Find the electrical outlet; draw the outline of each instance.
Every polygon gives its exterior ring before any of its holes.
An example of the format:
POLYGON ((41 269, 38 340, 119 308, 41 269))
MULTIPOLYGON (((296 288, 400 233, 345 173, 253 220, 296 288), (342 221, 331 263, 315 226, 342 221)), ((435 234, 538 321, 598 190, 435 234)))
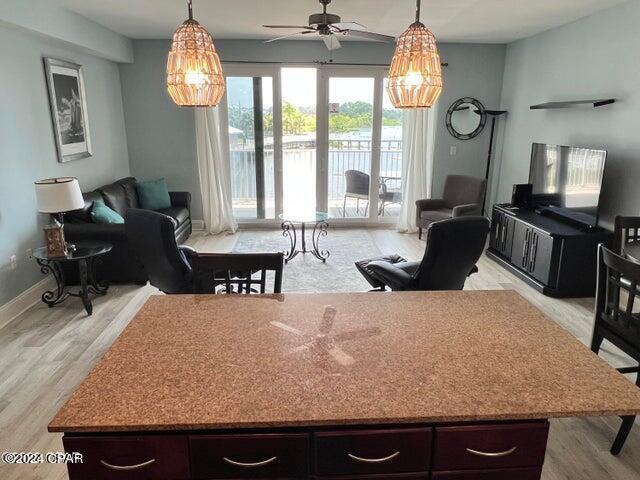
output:
POLYGON ((15 255, 13 255, 9 257, 10 262, 10 266, 12 270, 15 270, 17 267, 17 256, 15 255))
POLYGON ((30 248, 26 250, 26 256, 27 260, 32 260, 33 258, 33 249, 30 248))
POLYGON ((455 156, 457 153, 457 147, 455 146, 451 146, 450 149, 450 154, 451 156, 455 156))

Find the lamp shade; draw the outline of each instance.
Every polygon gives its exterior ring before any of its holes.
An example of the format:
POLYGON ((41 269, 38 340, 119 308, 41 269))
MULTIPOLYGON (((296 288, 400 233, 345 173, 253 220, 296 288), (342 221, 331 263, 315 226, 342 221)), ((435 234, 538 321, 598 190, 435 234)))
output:
POLYGON ((189 2, 189 17, 174 33, 167 63, 167 90, 174 103, 180 106, 203 107, 209 107, 218 105, 223 96, 225 87, 222 69, 219 57, 215 49, 211 34, 195 20, 192 17, 191 5, 189 2))
POLYGON ((60 213, 79 209, 84 207, 85 202, 82 195, 78 180, 73 177, 62 177, 42 180, 35 182, 38 211, 42 213, 60 213))
POLYGON ((394 55, 390 66, 387 90, 392 104, 397 108, 430 108, 435 104, 441 93, 443 87, 441 63, 433 33, 417 20, 398 39, 394 55))

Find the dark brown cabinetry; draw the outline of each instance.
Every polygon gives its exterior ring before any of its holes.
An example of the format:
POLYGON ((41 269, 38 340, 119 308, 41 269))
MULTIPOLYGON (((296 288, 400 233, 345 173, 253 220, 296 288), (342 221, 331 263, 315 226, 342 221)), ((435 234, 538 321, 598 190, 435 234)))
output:
POLYGON ((372 478, 383 480, 435 479, 514 480, 539 480, 546 448, 548 421, 473 425, 467 424, 451 426, 428 425, 391 428, 367 428, 327 430, 303 429, 288 432, 222 433, 149 434, 143 435, 126 434, 66 435, 64 441, 66 452, 77 452, 83 455, 83 463, 69 465, 69 480, 134 480, 281 479, 304 479, 311 478, 353 480, 372 478))
POLYGON ((522 210, 513 212, 500 205, 493 207, 490 243, 487 255, 543 293, 554 297, 584 297, 593 296, 595 289, 597 245, 601 243, 609 244, 613 238, 611 233, 601 229, 585 231, 548 216, 543 216, 531 211, 522 210))

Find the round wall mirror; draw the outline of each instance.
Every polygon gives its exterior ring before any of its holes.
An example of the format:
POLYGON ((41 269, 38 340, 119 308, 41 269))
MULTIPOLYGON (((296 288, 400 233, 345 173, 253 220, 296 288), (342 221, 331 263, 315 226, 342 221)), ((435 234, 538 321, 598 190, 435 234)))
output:
POLYGON ((446 126, 451 135, 460 140, 467 140, 475 137, 481 133, 486 123, 487 115, 484 107, 481 102, 473 98, 466 97, 455 101, 448 110, 446 118, 446 126))

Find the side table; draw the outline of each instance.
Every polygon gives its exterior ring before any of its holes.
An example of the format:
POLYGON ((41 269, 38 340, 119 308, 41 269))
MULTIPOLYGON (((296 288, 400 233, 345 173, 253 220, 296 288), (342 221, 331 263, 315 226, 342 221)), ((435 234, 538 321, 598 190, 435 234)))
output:
POLYGON ((71 296, 80 298, 88 315, 92 315, 93 308, 90 295, 105 295, 109 286, 107 281, 97 281, 95 267, 101 256, 111 251, 112 245, 105 242, 79 241, 75 243, 75 249, 63 257, 49 257, 45 246, 34 250, 33 254, 43 274, 52 274, 56 280, 57 289, 43 292, 42 301, 50 307, 57 305, 71 296), (62 264, 71 262, 76 263, 78 267, 81 281, 80 290, 76 292, 70 290, 66 284, 62 264))

